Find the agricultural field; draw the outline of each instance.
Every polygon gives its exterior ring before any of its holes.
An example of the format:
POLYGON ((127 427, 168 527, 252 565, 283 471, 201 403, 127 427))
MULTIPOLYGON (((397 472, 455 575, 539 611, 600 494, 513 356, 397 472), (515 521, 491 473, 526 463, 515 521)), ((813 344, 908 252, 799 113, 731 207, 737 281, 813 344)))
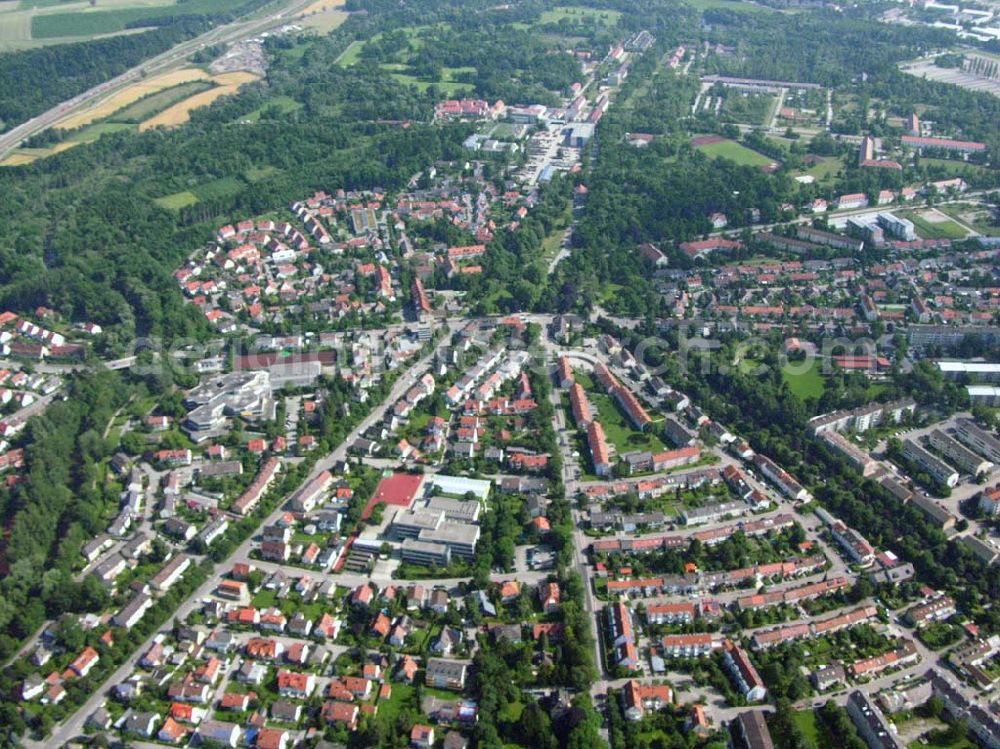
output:
POLYGON ((301 25, 308 29, 312 29, 321 34, 327 34, 338 28, 345 22, 348 17, 348 13, 337 10, 331 10, 312 15, 302 20, 301 25))
POLYGON ((773 159, 750 149, 734 141, 721 138, 708 143, 696 144, 695 147, 712 159, 725 158, 741 165, 758 166, 763 167, 774 163, 773 159))
POLYGON ((220 97, 236 93, 242 85, 258 80, 258 76, 244 72, 233 72, 216 75, 211 79, 220 85, 187 98, 162 111, 158 114, 140 123, 139 128, 140 132, 156 127, 171 127, 184 124, 190 120, 190 113, 195 109, 209 105, 220 97))
POLYGON ((65 4, 32 13, 30 30, 32 39, 43 39, 63 37, 86 37, 117 33, 125 30, 132 24, 142 21, 154 22, 158 17, 223 13, 235 10, 244 4, 245 0, 188 0, 182 4, 169 0, 112 0, 99 3, 93 8, 89 2, 65 4))
POLYGON ((102 119, 107 118, 128 106, 154 93, 197 80, 204 80, 210 78, 205 72, 197 69, 183 69, 155 76, 130 85, 93 107, 72 116, 59 123, 58 128, 72 130, 102 119))
POLYGON ((344 0, 316 0, 301 11, 299 17, 303 19, 302 24, 305 28, 313 29, 322 34, 328 33, 339 27, 347 19, 347 13, 339 9, 344 5, 344 0))
POLYGON ((149 95, 138 101, 113 114, 107 121, 111 122, 133 124, 138 124, 181 101, 194 95, 213 88, 212 83, 207 80, 195 80, 149 95))

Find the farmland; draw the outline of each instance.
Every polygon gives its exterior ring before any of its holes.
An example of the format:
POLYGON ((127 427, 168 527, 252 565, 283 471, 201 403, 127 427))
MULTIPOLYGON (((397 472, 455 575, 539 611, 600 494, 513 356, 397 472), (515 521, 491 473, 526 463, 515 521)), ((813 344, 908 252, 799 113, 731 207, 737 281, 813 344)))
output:
POLYGON ((730 160, 740 165, 759 166, 763 167, 773 163, 773 159, 743 146, 737 142, 725 139, 721 139, 717 141, 696 146, 696 148, 712 159, 723 158, 730 160))
MULTIPOLYGON (((186 69, 172 72, 131 85, 90 109, 66 119, 58 125, 58 129, 69 132, 64 141, 48 148, 23 148, 15 150, 0 166, 20 166, 58 153, 79 144, 92 142, 104 134, 137 127, 140 132, 157 126, 172 127, 189 121, 191 111, 210 104, 220 97, 237 92, 242 85, 258 80, 257 76, 244 72, 232 72, 211 76, 201 69, 186 69)), ((275 102, 287 111, 298 105, 293 101, 275 102)))
POLYGON ((168 0, 125 0, 109 11, 104 3, 92 8, 89 3, 72 4, 73 10, 67 11, 68 6, 64 3, 53 9, 58 12, 35 13, 31 18, 31 39, 43 39, 76 36, 93 36, 120 32, 139 22, 147 22, 151 27, 158 18, 183 15, 218 14, 233 11, 245 4, 244 0, 189 0, 183 3, 175 3, 168 0))
POLYGON ((58 126, 60 129, 72 130, 105 118, 153 93, 196 80, 202 80, 208 77, 204 71, 193 69, 185 69, 170 72, 140 81, 125 88, 91 108, 63 120, 58 126))
POLYGON ((236 93, 241 85, 258 80, 258 76, 243 72, 234 72, 215 76, 212 80, 221 85, 191 96, 169 107, 158 114, 142 122, 139 126, 140 132, 159 126, 171 127, 183 124, 189 121, 191 111, 200 107, 206 106, 223 96, 236 93))

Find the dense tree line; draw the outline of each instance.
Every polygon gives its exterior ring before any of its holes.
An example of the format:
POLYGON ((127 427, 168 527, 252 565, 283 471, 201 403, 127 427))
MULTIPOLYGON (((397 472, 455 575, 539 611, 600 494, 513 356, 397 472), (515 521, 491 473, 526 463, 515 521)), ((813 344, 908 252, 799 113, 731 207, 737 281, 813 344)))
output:
POLYGON ((90 88, 123 73, 146 59, 162 52, 202 29, 204 24, 193 19, 139 34, 130 34, 93 41, 49 46, 28 50, 0 54, 0 132, 5 131, 90 88))
POLYGON ((43 414, 29 421, 23 483, 0 492, 0 508, 10 530, 2 553, 10 572, 0 583, 0 653, 8 656, 18 640, 32 633, 47 618, 61 613, 96 610, 107 604, 107 594, 91 575, 76 583, 73 578, 73 569, 80 563, 80 546, 105 528, 107 503, 118 499, 104 495, 103 470, 98 464, 117 447, 102 436, 115 411, 127 402, 129 390, 115 373, 84 375, 71 383, 66 400, 54 402, 43 414))

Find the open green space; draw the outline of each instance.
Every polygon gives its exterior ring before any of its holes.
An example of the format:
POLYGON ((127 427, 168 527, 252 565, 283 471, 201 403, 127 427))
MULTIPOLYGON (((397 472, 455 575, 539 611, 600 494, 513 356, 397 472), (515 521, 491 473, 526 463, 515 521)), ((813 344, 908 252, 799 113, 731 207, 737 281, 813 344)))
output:
POLYGON ((701 11, 713 9, 719 9, 734 10, 739 12, 758 13, 769 13, 776 12, 771 8, 755 3, 744 2, 741 0, 684 0, 684 4, 688 5, 701 11))
POLYGON ((814 361, 811 366, 803 371, 801 367, 793 364, 788 368, 782 369, 782 376, 792 393, 802 400, 809 398, 820 398, 824 391, 824 383, 818 362, 814 361))
POLYGON ((88 126, 72 134, 69 138, 70 141, 77 143, 89 143, 95 141, 103 134, 110 133, 133 129, 132 125, 121 123, 105 122, 88 126))
POLYGON ((178 210, 189 206, 196 205, 199 201, 198 197, 188 190, 157 198, 154 201, 160 206, 169 210, 178 210))
POLYGON ((742 165, 763 166, 773 163, 773 159, 750 149, 734 141, 727 140, 698 146, 697 149, 711 158, 724 158, 742 165))
POLYGON ((814 711, 809 709, 794 712, 792 717, 794 723, 800 731, 805 739, 807 746, 814 747, 819 747, 819 735, 816 717, 814 711))
POLYGON ((924 239, 964 239, 967 235, 967 231, 958 224, 951 220, 931 221, 925 218, 917 211, 906 211, 897 213, 900 217, 908 219, 914 224, 917 234, 924 239))
POLYGON ((964 203, 960 204, 950 204, 938 206, 939 210, 986 236, 1000 236, 1000 213, 997 219, 991 219, 991 211, 985 206, 979 206, 964 203))
POLYGON ((199 80, 185 83, 151 94, 116 112, 108 118, 108 122, 139 124, 171 106, 197 93, 213 88, 215 84, 210 81, 199 80))
POLYGON ((191 189, 191 191, 200 201, 209 201, 218 198, 230 196, 239 192, 243 186, 241 181, 236 176, 229 176, 209 181, 191 189))
POLYGON ((653 434, 640 432, 634 429, 621 409, 604 393, 591 391, 586 394, 593 408, 597 411, 597 417, 604 429, 608 441, 616 447, 619 455, 636 450, 645 450, 655 452, 660 452, 667 449, 661 440, 653 434))
POLYGON ((568 18, 571 22, 596 23, 608 27, 617 25, 622 15, 620 11, 606 10, 574 6, 567 6, 545 11, 540 15, 539 24, 556 23, 568 18))
POLYGON ((272 98, 259 108, 240 118, 240 121, 247 122, 255 122, 259 121, 263 113, 270 110, 276 111, 280 114, 285 114, 302 109, 303 105, 291 97, 282 95, 272 98))

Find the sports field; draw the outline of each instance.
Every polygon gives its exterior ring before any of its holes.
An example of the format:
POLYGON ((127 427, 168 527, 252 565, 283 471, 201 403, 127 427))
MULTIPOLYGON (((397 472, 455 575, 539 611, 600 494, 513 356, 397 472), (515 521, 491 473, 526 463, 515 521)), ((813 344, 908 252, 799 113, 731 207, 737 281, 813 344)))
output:
POLYGON ((940 212, 932 210, 923 210, 921 211, 913 211, 897 212, 898 216, 908 219, 913 223, 917 233, 922 239, 963 239, 969 234, 964 228, 940 212))
POLYGON ((773 159, 750 149, 734 141, 726 139, 721 139, 716 141, 694 146, 711 158, 724 158, 742 165, 757 166, 763 167, 775 163, 773 159))

